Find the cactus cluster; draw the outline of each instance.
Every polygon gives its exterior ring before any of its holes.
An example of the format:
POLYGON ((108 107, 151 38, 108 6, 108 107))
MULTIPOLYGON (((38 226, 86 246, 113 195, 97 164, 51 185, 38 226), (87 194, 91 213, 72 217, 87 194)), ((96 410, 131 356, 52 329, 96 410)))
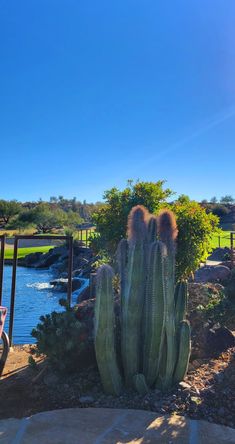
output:
POLYGON ((113 270, 109 265, 103 265, 99 270, 97 276, 97 284, 95 314, 95 347, 97 363, 104 389, 107 393, 119 395, 124 385, 135 388, 142 395, 154 386, 168 391, 173 385, 183 379, 187 371, 190 352, 190 327, 185 318, 187 301, 187 282, 175 282, 175 256, 177 232, 177 227, 173 213, 168 210, 162 211, 158 218, 149 215, 148 211, 142 206, 137 206, 132 209, 128 219, 127 240, 123 239, 119 244, 117 252, 117 262, 120 279, 121 319, 121 352, 117 347, 115 333, 114 294, 112 282, 113 278, 113 270))

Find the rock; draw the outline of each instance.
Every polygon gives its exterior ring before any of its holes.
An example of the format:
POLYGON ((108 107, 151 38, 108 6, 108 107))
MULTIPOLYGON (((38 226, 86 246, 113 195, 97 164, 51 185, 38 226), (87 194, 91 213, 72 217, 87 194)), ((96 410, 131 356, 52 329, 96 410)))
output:
POLYGON ((231 277, 231 278, 227 284, 225 289, 225 293, 227 297, 228 297, 230 301, 234 303, 235 301, 235 277, 233 273, 231 277))
POLYGON ((41 252, 35 252, 37 253, 32 253, 24 257, 24 266, 29 267, 34 267, 35 264, 39 262, 41 257, 44 254, 41 252))
POLYGON ((179 384, 179 388, 180 387, 184 390, 190 390, 191 388, 191 386, 187 383, 183 381, 182 380, 179 384))
POLYGON ((79 402, 82 404, 91 404, 95 401, 93 397, 91 396, 82 396, 79 398, 79 402))
POLYGON ((212 356, 214 354, 220 353, 235 345, 235 338, 233 334, 230 330, 225 327, 220 327, 220 326, 215 328, 209 329, 207 336, 207 350, 210 355, 208 356, 212 356))
POLYGON ((215 248, 211 254, 208 258, 210 260, 218 261, 222 261, 226 260, 231 257, 229 256, 231 255, 230 251, 231 250, 227 247, 223 248, 215 248))
POLYGON ((83 290, 81 292, 78 297, 78 303, 79 303, 86 300, 90 299, 90 286, 87 287, 83 290))
POLYGON ((50 373, 46 375, 43 380, 46 385, 49 386, 54 386, 58 383, 59 379, 58 376, 52 373, 50 373))
MULTIPOLYGON (((63 292, 67 292, 68 286, 68 279, 66 278, 59 278, 61 279, 56 279, 50 282, 51 285, 53 285, 53 289, 54 291, 63 292)), ((77 278, 73 278, 75 279, 72 279, 72 291, 74 291, 80 288, 81 288, 82 284, 81 280, 77 278)))
POLYGON ((219 265, 215 266, 206 266, 202 267, 195 272, 194 279, 195 282, 203 283, 212 282, 222 282, 228 279, 230 279, 229 278, 231 274, 231 270, 227 267, 223 265, 219 265))

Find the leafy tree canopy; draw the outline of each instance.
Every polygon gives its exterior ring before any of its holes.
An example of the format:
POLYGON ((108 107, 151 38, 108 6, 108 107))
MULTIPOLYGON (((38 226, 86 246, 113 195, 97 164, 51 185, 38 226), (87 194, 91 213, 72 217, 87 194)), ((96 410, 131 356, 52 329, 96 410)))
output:
POLYGON ((0 200, 0 217, 2 226, 5 226, 15 215, 19 214, 22 208, 21 204, 15 200, 8 201, 6 200, 0 200))
POLYGON ((99 208, 97 212, 93 214, 93 220, 96 225, 99 236, 98 242, 101 248, 105 248, 110 251, 114 251, 119 240, 126 236, 126 228, 128 215, 132 207, 138 204, 144 205, 151 213, 156 212, 167 199, 173 194, 172 190, 168 188, 164 188, 165 180, 160 180, 156 182, 150 182, 138 181, 135 183, 131 180, 129 180, 127 186, 124 190, 120 190, 114 187, 104 193, 105 204, 99 208))

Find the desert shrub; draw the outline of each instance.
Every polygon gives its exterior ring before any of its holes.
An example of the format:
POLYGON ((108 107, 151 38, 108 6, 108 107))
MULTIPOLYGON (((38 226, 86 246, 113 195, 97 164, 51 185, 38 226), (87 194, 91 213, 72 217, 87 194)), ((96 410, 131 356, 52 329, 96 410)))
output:
POLYGON ((114 252, 120 239, 125 238, 126 234, 127 219, 131 209, 136 205, 143 205, 152 213, 157 211, 170 195, 172 195, 172 191, 168 188, 164 189, 164 179, 156 182, 135 182, 129 181, 127 187, 121 191, 116 188, 112 188, 104 193, 105 205, 93 214, 93 221, 96 226, 98 234, 91 241, 91 245, 96 251, 99 249, 105 249, 111 252, 114 252))
POLYGON ((176 216, 178 229, 179 231, 177 241, 177 255, 176 259, 177 265, 177 276, 181 278, 187 277, 194 273, 199 266, 201 262, 205 261, 211 249, 211 241, 212 237, 218 228, 219 218, 211 213, 207 213, 205 209, 200 206, 197 202, 184 198, 179 198, 171 208, 176 216))
POLYGON ((54 312, 40 317, 40 322, 32 332, 32 336, 37 339, 37 354, 43 354, 47 356, 51 365, 59 372, 69 372, 78 370, 84 363, 84 355, 89 349, 89 338, 87 328, 86 326, 79 318, 76 308, 69 308, 67 303, 64 299, 60 300, 60 304, 65 307, 65 311, 61 312, 54 312))

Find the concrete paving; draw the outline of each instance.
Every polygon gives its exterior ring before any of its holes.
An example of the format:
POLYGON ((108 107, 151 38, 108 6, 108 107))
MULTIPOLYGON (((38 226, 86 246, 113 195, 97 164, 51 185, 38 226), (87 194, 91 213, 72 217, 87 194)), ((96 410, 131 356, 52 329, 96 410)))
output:
POLYGON ((218 425, 203 421, 194 421, 177 415, 169 416, 158 416, 156 413, 138 410, 101 409, 87 408, 83 409, 75 408, 40 413, 28 418, 18 419, 8 419, 0 421, 0 444, 132 444, 173 444, 235 444, 235 430, 228 427, 218 425))

